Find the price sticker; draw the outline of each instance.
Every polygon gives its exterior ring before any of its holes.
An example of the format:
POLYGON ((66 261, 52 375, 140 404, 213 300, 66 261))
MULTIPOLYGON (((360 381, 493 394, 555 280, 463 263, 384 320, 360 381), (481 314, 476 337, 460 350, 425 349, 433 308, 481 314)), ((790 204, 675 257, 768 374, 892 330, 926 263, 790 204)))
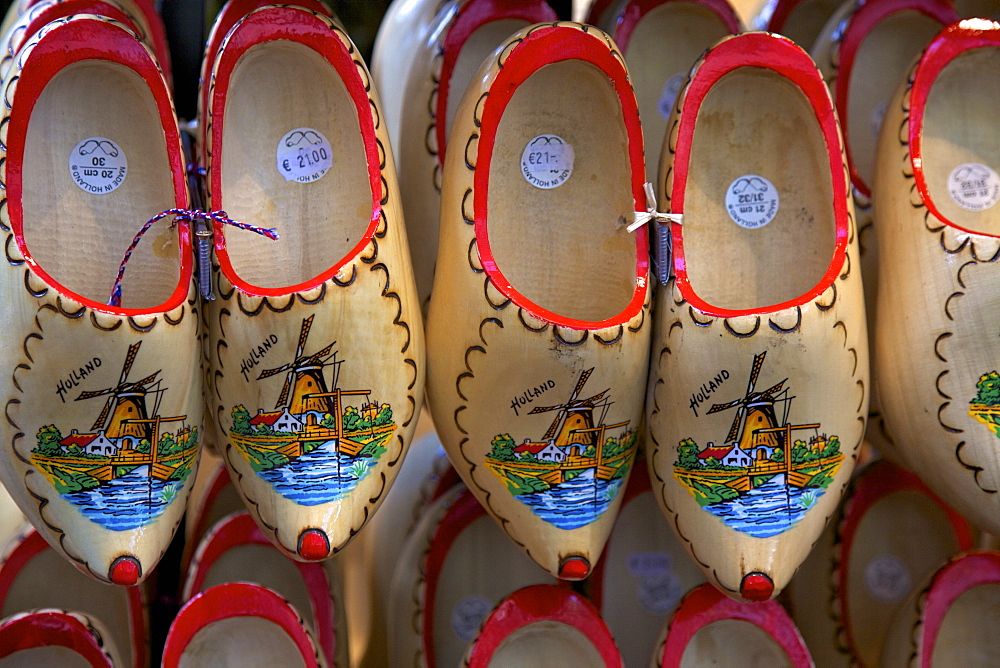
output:
POLYGON ((323 177, 332 166, 332 148, 326 137, 319 131, 311 128, 301 127, 288 132, 279 140, 276 153, 276 168, 286 181, 295 181, 301 183, 311 183, 323 177))
POLYGON ((948 190, 954 202, 960 207, 969 211, 983 211, 993 207, 1000 199, 1000 176, 989 166, 978 163, 964 163, 953 169, 948 177, 948 190))
POLYGON ((726 192, 725 203, 727 211, 734 222, 745 229, 758 229, 768 224, 775 218, 780 206, 780 198, 777 190, 771 182, 764 177, 753 174, 747 174, 733 181, 726 192))
POLYGON ((553 189, 565 183, 572 174, 574 163, 574 153, 572 145, 557 135, 551 134, 543 134, 535 137, 529 141, 522 154, 521 161, 521 171, 527 181, 532 185, 541 189, 553 189))

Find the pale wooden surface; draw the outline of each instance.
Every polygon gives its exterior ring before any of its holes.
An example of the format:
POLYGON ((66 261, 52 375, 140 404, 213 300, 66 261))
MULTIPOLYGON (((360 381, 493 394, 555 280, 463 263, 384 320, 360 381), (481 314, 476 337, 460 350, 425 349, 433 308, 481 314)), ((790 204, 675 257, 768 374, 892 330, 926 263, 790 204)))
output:
POLYGON ((956 599, 947 612, 939 630, 933 654, 930 658, 932 666, 991 666, 1000 661, 1000 584, 985 584, 968 590, 956 599))
POLYGON ((605 663, 596 649, 582 632, 564 623, 553 621, 538 621, 514 631, 497 647, 488 664, 489 668, 519 668, 530 665, 549 666, 564 668, 607 668, 605 663))

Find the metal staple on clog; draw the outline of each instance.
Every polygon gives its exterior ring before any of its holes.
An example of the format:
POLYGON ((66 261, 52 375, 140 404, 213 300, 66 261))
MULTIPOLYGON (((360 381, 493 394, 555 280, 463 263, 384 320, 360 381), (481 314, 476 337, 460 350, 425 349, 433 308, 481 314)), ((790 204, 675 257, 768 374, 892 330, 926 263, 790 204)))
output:
POLYGON ((633 232, 641 226, 651 222, 658 223, 654 229, 654 272, 661 285, 666 285, 672 273, 672 239, 670 229, 670 223, 683 224, 683 215, 679 213, 668 213, 658 211, 656 197, 652 183, 646 182, 643 187, 646 196, 647 210, 642 212, 634 212, 634 221, 626 230, 633 232))
POLYGON ((179 221, 192 222, 196 228, 200 222, 205 226, 195 230, 198 248, 199 274, 201 281, 201 295, 208 300, 215 299, 212 291, 210 271, 210 255, 212 233, 212 222, 232 226, 259 234, 273 240, 279 239, 276 228, 262 228, 231 219, 225 211, 206 211, 198 209, 172 208, 158 213, 146 222, 135 235, 124 256, 119 268, 108 304, 115 307, 120 307, 122 295, 121 285, 127 264, 140 240, 155 223, 168 216, 175 216, 169 227, 174 228, 179 221))

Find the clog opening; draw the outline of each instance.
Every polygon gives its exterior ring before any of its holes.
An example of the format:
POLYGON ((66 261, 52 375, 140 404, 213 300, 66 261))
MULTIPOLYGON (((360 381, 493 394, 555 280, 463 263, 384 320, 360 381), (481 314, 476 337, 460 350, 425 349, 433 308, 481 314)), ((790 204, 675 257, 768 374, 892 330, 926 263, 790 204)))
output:
POLYGON ((683 245, 688 278, 692 291, 711 307, 734 310, 751 310, 795 300, 814 288, 829 269, 836 248, 836 219, 833 203, 832 178, 841 178, 841 174, 831 175, 827 144, 812 106, 800 89, 785 77, 769 69, 744 67, 724 75, 708 92, 700 108, 693 133, 684 202, 683 245))
POLYGON ((561 622, 545 620, 536 622, 518 629, 505 638, 494 652, 488 664, 488 668, 513 668, 521 666, 572 666, 576 668, 608 668, 590 639, 579 630, 561 622))
POLYGON ((626 129, 619 100, 608 76, 591 64, 570 60, 544 66, 527 78, 514 93, 498 126, 489 174, 487 234, 495 264, 515 290, 531 302, 559 316, 585 321, 600 321, 613 318, 629 306, 636 284, 636 240, 625 228, 633 219, 634 206, 626 129), (530 180, 524 175, 542 160, 550 160, 561 169, 534 173, 530 180), (572 147, 572 168, 567 170, 569 149, 565 145, 572 147))
POLYGON ((889 15, 877 24, 862 40, 855 54, 854 64, 850 73, 847 98, 847 121, 845 137, 856 174, 870 191, 873 183, 875 154, 883 118, 890 100, 911 66, 913 60, 940 30, 942 26, 939 22, 913 9, 889 15))
POLYGON ((196 633, 184 650, 178 663, 178 668, 214 668, 231 665, 280 666, 284 668, 303 668, 307 665, 294 642, 278 624, 259 617, 241 616, 228 618, 209 623, 196 633))
POLYGON ((960 595, 948 609, 939 629, 930 663, 923 665, 942 666, 986 666, 995 664, 996 657, 1000 655, 1000 584, 991 583, 973 587, 960 595))
POLYGON ((309 592, 295 562, 285 557, 273 547, 269 545, 240 545, 226 550, 207 569, 201 591, 229 582, 251 582, 278 592, 311 622, 315 622, 312 618, 313 607, 309 592))
POLYGON ((698 630, 693 636, 684 650, 680 663, 681 668, 695 668, 708 665, 731 666, 767 666, 773 668, 792 668, 793 664, 790 658, 771 635, 753 623, 742 620, 723 619, 711 623, 698 630))
POLYGON ((355 103, 334 67, 322 55, 304 45, 282 39, 253 45, 239 58, 231 76, 225 106, 221 156, 213 156, 221 170, 222 208, 235 220, 266 228, 276 227, 281 238, 275 242, 250 232, 229 228, 225 230, 226 247, 234 272, 245 282, 255 287, 274 288, 297 285, 319 276, 347 256, 366 234, 372 215, 372 193, 364 144, 355 103))
POLYGON ((0 668, 37 668, 41 666, 58 666, 62 668, 94 668, 90 661, 80 654, 72 649, 60 646, 49 646, 26 649, 14 652, 0 659, 0 668))
MULTIPOLYGON (((67 65, 46 84, 32 111, 25 138, 22 179, 22 216, 25 248, 41 269, 66 290, 97 303, 107 303, 123 256, 136 233, 149 218, 175 205, 175 194, 163 128, 154 96, 146 82, 134 70, 114 62, 87 60, 67 65)), ((124 276, 122 308, 147 309, 166 303, 178 286, 180 270, 177 232, 163 222, 153 227, 136 248, 124 276)))
POLYGON ((130 634, 133 624, 128 605, 129 590, 122 587, 112 587, 92 579, 80 573, 54 550, 47 547, 27 561, 14 579, 3 600, 0 619, 25 610, 52 608, 78 611, 84 614, 93 616, 103 622, 110 635, 106 639, 109 644, 120 649, 123 656, 132 657, 134 648, 130 634))
POLYGON ((952 555, 958 552, 960 547, 949 519, 941 507, 926 494, 916 491, 901 491, 886 496, 872 505, 858 521, 855 535, 850 547, 849 561, 842 563, 842 567, 848 568, 847 599, 849 606, 845 620, 850 629, 853 652, 867 665, 877 665, 894 614, 906 597, 952 555))
POLYGON ((996 114, 1000 104, 1000 70, 995 66, 1000 53, 998 47, 983 47, 969 50, 957 56, 943 68, 932 85, 927 97, 922 128, 921 160, 930 198, 939 212, 951 223, 974 232, 1000 236, 1000 176, 1000 136, 997 132, 996 114))
POLYGON ((646 152, 646 181, 655 182, 660 149, 676 96, 687 80, 688 73, 695 61, 706 49, 730 32, 720 16, 704 5, 692 2, 674 0, 666 2, 651 10, 637 23, 628 41, 625 51, 640 113, 646 152))
POLYGON ((526 21, 515 19, 501 19, 486 23, 472 32, 462 45, 450 75, 446 105, 446 121, 445 126, 446 134, 451 129, 454 117, 465 90, 473 80, 483 62, 498 46, 502 44, 514 33, 529 25, 526 21))

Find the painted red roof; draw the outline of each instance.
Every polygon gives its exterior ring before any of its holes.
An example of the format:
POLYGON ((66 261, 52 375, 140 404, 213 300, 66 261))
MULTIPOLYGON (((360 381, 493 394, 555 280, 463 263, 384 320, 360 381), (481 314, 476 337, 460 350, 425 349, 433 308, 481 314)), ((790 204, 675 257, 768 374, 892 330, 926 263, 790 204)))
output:
POLYGON ((538 443, 526 442, 514 448, 514 452, 519 453, 528 452, 532 454, 536 454, 547 447, 549 443, 538 443))
POLYGON ((98 434, 81 434, 71 434, 59 442, 61 446, 78 446, 82 448, 88 445, 98 437, 98 434))
POLYGON ((713 457, 720 461, 724 457, 731 451, 734 446, 721 446, 717 447, 710 447, 698 453, 698 459, 706 459, 710 457, 713 457))
POLYGON ((256 425, 265 424, 268 426, 272 426, 282 415, 283 411, 275 411, 277 412, 264 413, 260 413, 251 419, 249 423, 251 425, 256 425))

